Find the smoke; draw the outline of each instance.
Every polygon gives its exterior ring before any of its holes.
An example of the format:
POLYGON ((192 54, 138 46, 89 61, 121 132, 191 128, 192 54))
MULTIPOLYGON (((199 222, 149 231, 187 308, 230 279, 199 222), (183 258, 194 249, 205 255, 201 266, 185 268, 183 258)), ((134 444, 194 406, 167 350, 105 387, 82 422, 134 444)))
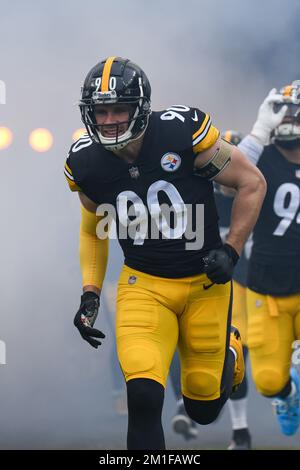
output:
MULTIPOLYGON (((82 126, 76 104, 86 72, 99 60, 111 55, 128 56, 145 70, 152 84, 154 109, 162 109, 173 104, 194 105, 210 113, 214 122, 220 129, 231 128, 247 132, 254 120, 260 103, 269 90, 299 78, 299 20, 300 8, 298 0, 288 0, 284 6, 277 0, 243 2, 236 0, 202 2, 198 0, 177 1, 173 0, 117 0, 110 2, 95 0, 9 1, 1 0, 0 47, 0 80, 6 85, 6 105, 0 104, 0 124, 9 127, 14 133, 13 145, 1 153, 1 211, 2 215, 0 276, 2 289, 0 339, 7 343, 7 366, 0 365, 0 390, 1 412, 0 439, 2 447, 57 447, 74 445, 88 447, 99 437, 98 446, 110 445, 103 441, 109 420, 113 418, 111 391, 111 366, 110 351, 113 346, 113 334, 104 311, 100 313, 99 325, 108 335, 99 351, 93 350, 81 340, 72 323, 80 299, 81 285, 77 253, 79 214, 77 196, 69 192, 63 174, 63 167, 74 129, 82 126), (28 135, 35 127, 47 127, 54 135, 54 147, 46 154, 38 154, 29 147, 28 135)), ((113 243, 107 279, 115 280, 122 263, 120 249, 113 243)))

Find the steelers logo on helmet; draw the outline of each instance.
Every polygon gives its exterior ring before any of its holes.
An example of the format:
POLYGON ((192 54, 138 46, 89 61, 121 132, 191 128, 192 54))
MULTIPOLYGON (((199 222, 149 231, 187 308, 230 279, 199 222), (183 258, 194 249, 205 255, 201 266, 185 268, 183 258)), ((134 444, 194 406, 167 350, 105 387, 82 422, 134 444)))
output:
POLYGON ((222 131, 221 137, 228 142, 236 146, 240 143, 243 138, 243 134, 235 130, 227 130, 223 132, 222 131))
POLYGON ((175 153, 170 152, 165 154, 164 154, 162 158, 161 159, 161 166, 165 171, 169 172, 173 172, 177 170, 180 167, 181 163, 181 159, 179 155, 175 153))
POLYGON ((284 86, 280 91, 283 99, 281 103, 274 103, 274 111, 278 112, 283 106, 287 106, 287 110, 282 121, 275 129, 272 134, 273 140, 276 144, 286 148, 293 148, 300 145, 300 80, 294 80, 291 85, 284 86))
POLYGON ((147 127, 151 110, 151 87, 148 79, 146 75, 140 67, 128 59, 112 56, 96 64, 89 72, 84 82, 81 93, 81 98, 79 104, 82 120, 90 137, 96 142, 102 145, 109 150, 118 150, 124 147, 130 142, 140 137, 147 127), (100 125, 97 122, 95 113, 97 105, 119 105, 124 105, 124 110, 128 109, 128 117, 125 121, 100 125))

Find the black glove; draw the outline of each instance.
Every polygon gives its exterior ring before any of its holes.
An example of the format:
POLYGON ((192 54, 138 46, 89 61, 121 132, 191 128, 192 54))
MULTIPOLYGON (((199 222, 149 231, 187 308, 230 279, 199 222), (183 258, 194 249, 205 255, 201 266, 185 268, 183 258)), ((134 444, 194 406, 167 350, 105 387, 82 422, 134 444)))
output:
POLYGON ((105 335, 100 331, 94 328, 93 327, 97 317, 99 308, 100 302, 99 296, 95 293, 90 291, 86 291, 81 297, 81 302, 80 307, 74 318, 74 324, 78 329, 83 339, 87 341, 91 345, 96 348, 102 343, 92 338, 105 338, 105 335))
POLYGON ((239 260, 239 256, 235 249, 229 244, 224 244, 221 248, 217 249, 211 250, 206 257, 203 258, 204 264, 204 271, 209 279, 214 283, 219 284, 224 284, 231 280, 233 275, 234 267, 239 260))

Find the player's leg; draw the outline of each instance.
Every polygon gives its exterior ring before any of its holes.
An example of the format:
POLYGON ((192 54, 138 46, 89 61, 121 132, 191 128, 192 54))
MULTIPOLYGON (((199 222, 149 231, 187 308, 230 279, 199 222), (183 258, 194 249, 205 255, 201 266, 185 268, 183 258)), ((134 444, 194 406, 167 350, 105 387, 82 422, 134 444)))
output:
POLYGON ((179 345, 182 373, 182 389, 186 410, 191 418, 201 424, 207 424, 213 422, 217 417, 222 407, 231 394, 234 387, 241 383, 243 376, 242 344, 237 330, 231 328, 232 290, 230 282, 224 285, 214 285, 205 290, 205 286, 211 284, 204 274, 192 282, 187 307, 179 319, 180 334, 179 339, 179 345))
POLYGON ((116 332, 118 355, 127 386, 128 416, 128 432, 127 443, 129 449, 165 449, 164 437, 161 419, 165 388, 170 364, 175 350, 178 337, 178 323, 176 314, 169 308, 168 299, 165 295, 167 291, 160 287, 159 278, 155 279, 151 276, 124 267, 120 277, 118 290, 116 332))
POLYGON ((165 450, 165 445, 164 436, 161 419, 164 399, 164 388, 162 384, 153 379, 141 378, 136 378, 127 381, 128 424, 127 441, 127 448, 130 450, 165 450))
POLYGON ((186 440, 198 437, 198 432, 197 425, 187 414, 184 406, 182 394, 181 389, 181 379, 180 362, 178 350, 176 349, 170 368, 170 374, 171 384, 177 401, 176 408, 176 413, 172 420, 172 427, 175 433, 181 434, 186 440))
POLYGON ((279 310, 285 309, 287 302, 291 313, 293 313, 294 339, 292 346, 292 366, 290 370, 290 393, 284 397, 277 397, 273 403, 274 404, 280 426, 283 433, 287 435, 294 435, 300 426, 300 376, 296 367, 300 362, 300 358, 299 349, 294 351, 294 347, 299 348, 300 332, 300 294, 296 294, 286 299, 278 299, 279 310))
MULTIPOLYGON (((238 390, 232 394, 228 403, 233 430, 231 443, 228 448, 230 450, 245 450, 251 448, 251 436, 248 428, 247 415, 247 398, 248 384, 246 370, 245 372, 244 378, 238 390)), ((247 333, 246 329, 247 323, 246 296, 246 288, 233 280, 233 294, 232 324, 238 328, 242 339, 244 360, 246 360, 248 354, 247 341, 247 333)))
POLYGON ((295 296, 283 297, 273 297, 256 293, 248 289, 247 294, 248 328, 248 344, 253 378, 258 391, 263 395, 270 398, 275 398, 274 405, 279 424, 282 432, 287 435, 294 434, 298 428, 299 420, 295 413, 294 399, 297 393, 296 378, 290 368, 291 364, 292 344, 295 338, 294 333, 295 296))

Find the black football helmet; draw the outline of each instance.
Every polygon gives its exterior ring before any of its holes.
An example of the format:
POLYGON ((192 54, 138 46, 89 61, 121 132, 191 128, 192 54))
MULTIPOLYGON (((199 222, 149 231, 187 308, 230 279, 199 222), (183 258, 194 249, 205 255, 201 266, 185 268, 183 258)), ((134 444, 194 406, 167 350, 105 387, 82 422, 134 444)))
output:
POLYGON ((275 129, 272 134, 273 139, 275 142, 288 148, 289 144, 293 145, 298 140, 300 145, 300 80, 294 80, 291 85, 284 86, 279 92, 283 98, 282 103, 274 103, 274 111, 276 112, 282 108, 282 106, 287 106, 287 110, 281 123, 275 129))
POLYGON ((106 148, 110 150, 118 150, 124 147, 142 133, 146 130, 151 112, 151 87, 148 78, 140 67, 128 59, 117 57, 110 57, 95 65, 88 74, 83 85, 79 104, 82 120, 90 137, 96 142, 101 144, 106 148), (117 130, 115 137, 104 137, 101 131, 101 126, 97 125, 95 115, 95 106, 99 104, 115 104, 117 103, 128 104, 132 108, 129 119, 126 123, 128 124, 128 130, 119 136, 119 126, 125 123, 120 123, 116 124, 117 130))
POLYGON ((233 130, 227 130, 223 132, 222 131, 221 137, 228 142, 236 146, 240 143, 243 138, 243 136, 240 132, 233 130))

